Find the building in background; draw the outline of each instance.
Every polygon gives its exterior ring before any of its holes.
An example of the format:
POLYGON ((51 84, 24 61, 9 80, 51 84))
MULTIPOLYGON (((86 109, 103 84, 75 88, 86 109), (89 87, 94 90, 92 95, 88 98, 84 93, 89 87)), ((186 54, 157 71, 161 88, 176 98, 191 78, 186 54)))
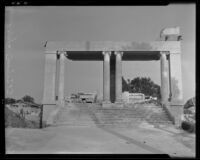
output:
POLYGON ((142 93, 135 93, 123 92, 122 97, 123 101, 126 103, 130 103, 143 102, 145 99, 145 95, 142 93))

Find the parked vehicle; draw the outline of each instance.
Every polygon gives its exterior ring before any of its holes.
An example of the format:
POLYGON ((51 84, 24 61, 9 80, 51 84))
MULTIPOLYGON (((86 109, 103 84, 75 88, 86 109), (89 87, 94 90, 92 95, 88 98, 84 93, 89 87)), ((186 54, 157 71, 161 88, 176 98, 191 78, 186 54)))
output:
POLYGON ((80 98, 82 102, 88 103, 92 103, 96 102, 97 95, 93 93, 85 93, 81 95, 80 94, 80 98))

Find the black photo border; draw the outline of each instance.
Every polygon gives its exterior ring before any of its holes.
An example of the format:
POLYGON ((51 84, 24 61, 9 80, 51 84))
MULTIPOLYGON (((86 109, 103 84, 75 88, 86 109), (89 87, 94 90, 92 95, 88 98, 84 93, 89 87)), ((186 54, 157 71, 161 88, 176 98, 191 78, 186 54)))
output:
MULTIPOLYGON (((171 157, 168 155, 146 154, 140 155, 142 154, 6 154, 5 145, 5 127, 4 118, 5 120, 4 110, 5 102, 4 104, 5 96, 5 57, 4 48, 5 42, 4 44, 5 34, 5 8, 8 6, 158 6, 172 4, 185 4, 196 3, 196 107, 196 149, 196 158, 200 157, 199 153, 200 149, 199 144, 199 113, 199 76, 197 67, 198 63, 199 55, 199 36, 200 38, 198 26, 199 20, 199 4, 198 0, 167 0, 169 1, 163 0, 135 0, 137 1, 129 0, 114 1, 92 0, 70 0, 72 1, 58 0, 51 1, 47 0, 38 0, 40 1, 32 0, 5 0, 2 2, 0 2, 0 18, 1 22, 0 24, 1 30, 0 52, 1 60, 0 64, 1 74, 1 82, 0 80, 2 86, 1 91, 1 104, 0 119, 1 117, 0 124, 0 158, 5 159, 39 159, 43 158, 54 159, 108 159, 153 159, 151 158, 160 159, 167 159, 171 157)), ((184 156, 179 158, 185 158, 184 156)))

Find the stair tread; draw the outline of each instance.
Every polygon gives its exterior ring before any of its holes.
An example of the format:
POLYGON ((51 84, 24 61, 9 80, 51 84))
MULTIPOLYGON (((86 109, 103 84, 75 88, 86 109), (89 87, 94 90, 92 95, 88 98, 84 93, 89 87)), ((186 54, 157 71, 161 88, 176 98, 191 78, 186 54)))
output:
POLYGON ((77 125, 90 125, 94 123, 94 124, 107 125, 126 125, 130 126, 136 124, 134 123, 139 123, 145 121, 151 124, 172 124, 172 122, 169 117, 165 110, 160 106, 148 104, 146 106, 142 104, 141 106, 140 104, 134 105, 128 105, 127 104, 125 108, 103 108, 99 105, 93 104, 95 105, 90 105, 76 104, 75 110, 71 109, 69 110, 67 107, 62 109, 59 119, 56 124, 77 125), (74 113, 76 118, 75 118, 69 119, 71 118, 65 116, 70 113, 68 112, 72 112, 74 113))

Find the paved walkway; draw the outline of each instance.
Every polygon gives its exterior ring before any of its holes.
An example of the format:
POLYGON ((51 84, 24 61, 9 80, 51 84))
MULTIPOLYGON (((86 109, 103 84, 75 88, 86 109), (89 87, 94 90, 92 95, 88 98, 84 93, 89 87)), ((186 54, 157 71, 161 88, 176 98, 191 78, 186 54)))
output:
POLYGON ((31 154, 35 153, 40 154, 69 154, 84 153, 93 154, 95 153, 100 154, 104 154, 108 153, 113 154, 155 154, 166 153, 172 156, 179 157, 195 157, 195 134, 189 134, 181 130, 170 127, 169 128, 165 127, 155 128, 148 124, 144 123, 131 129, 123 128, 103 128, 95 126, 69 126, 63 125, 41 129, 30 129, 8 128, 6 130, 6 153, 9 154, 31 154))

